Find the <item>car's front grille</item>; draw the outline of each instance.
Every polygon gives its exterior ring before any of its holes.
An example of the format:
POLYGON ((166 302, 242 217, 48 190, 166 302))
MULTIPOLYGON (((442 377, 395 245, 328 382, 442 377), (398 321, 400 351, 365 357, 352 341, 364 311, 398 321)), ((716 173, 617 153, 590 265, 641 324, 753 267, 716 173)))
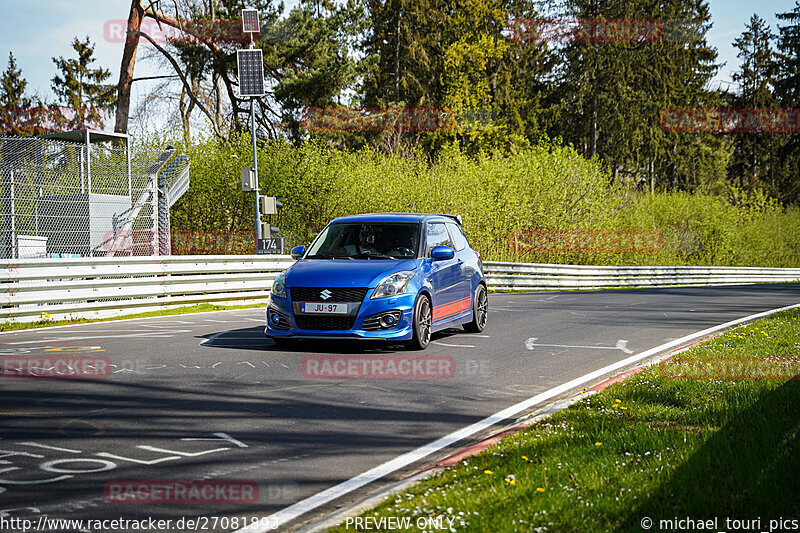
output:
POLYGON ((344 288, 332 287, 334 288, 320 287, 290 287, 289 290, 292 301, 297 302, 362 302, 368 290, 366 287, 344 288), (325 290, 328 297, 324 298, 322 294, 325 290))
POLYGON ((356 316, 330 316, 318 315, 296 314, 295 319, 298 328, 304 330, 347 330, 352 329, 355 321, 356 316))

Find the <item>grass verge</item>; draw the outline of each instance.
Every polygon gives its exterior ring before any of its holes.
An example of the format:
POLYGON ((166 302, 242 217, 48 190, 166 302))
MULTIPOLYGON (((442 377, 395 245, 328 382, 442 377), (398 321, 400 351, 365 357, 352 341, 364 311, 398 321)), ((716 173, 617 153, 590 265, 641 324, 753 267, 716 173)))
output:
MULTIPOLYGON (((393 517, 409 529, 449 529, 453 531, 533 531, 538 532, 647 531, 679 530, 675 519, 717 519, 701 529, 734 530, 732 520, 761 520, 739 531, 778 531, 780 525, 771 520, 794 520, 795 530, 800 522, 800 386, 800 310, 794 309, 736 329, 639 373, 532 426, 387 500, 359 516, 373 527, 376 519, 393 517), (444 517, 441 528, 423 519, 444 517)), ((335 531, 358 531, 357 521, 343 522, 335 531)), ((783 527, 792 528, 792 522, 784 522, 783 527)))
POLYGON ((66 320, 51 320, 45 316, 36 322, 8 322, 0 323, 0 331, 11 331, 31 329, 65 325, 69 325, 98 322, 103 322, 136 318, 167 316, 205 312, 229 310, 255 308, 266 307, 267 303, 261 304, 235 306, 229 306, 203 303, 194 305, 134 314, 127 314, 116 317, 93 319, 85 319, 81 318, 66 320))

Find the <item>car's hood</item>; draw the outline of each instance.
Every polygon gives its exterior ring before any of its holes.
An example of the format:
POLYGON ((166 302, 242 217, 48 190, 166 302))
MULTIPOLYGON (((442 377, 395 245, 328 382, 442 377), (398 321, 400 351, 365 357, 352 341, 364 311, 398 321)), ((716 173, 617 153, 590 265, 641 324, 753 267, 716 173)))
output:
POLYGON ((286 286, 291 287, 367 287, 374 288, 385 277, 395 272, 406 270, 414 270, 418 265, 419 260, 396 260, 360 259, 356 260, 338 259, 334 260, 322 259, 300 260, 288 270, 286 276, 286 286))

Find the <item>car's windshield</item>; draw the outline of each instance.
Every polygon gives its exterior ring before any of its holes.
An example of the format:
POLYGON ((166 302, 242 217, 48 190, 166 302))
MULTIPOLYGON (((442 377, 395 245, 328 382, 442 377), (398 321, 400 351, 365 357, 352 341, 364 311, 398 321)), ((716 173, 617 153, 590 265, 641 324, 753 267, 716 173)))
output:
POLYGON ((307 253, 306 258, 325 259, 412 259, 417 257, 420 234, 420 224, 416 223, 337 223, 328 225, 314 242, 307 253))

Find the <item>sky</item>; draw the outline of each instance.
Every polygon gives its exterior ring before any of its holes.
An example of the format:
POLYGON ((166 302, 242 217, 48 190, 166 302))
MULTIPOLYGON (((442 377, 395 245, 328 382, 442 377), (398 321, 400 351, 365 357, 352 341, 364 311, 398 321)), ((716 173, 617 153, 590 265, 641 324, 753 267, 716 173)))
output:
MULTIPOLYGON (((51 57, 72 57, 71 41, 77 36, 83 39, 87 34, 95 44, 96 64, 112 71, 110 83, 116 83, 120 67, 123 45, 115 41, 110 31, 114 23, 124 24, 130 8, 130 0, 82 0, 78 2, 67 0, 0 0, 0 70, 6 70, 9 51, 13 52, 23 75, 29 81, 28 90, 49 100, 54 98, 50 81, 57 71, 51 57)), ((777 32, 776 13, 790 11, 796 0, 710 0, 713 25, 707 36, 708 42, 719 51, 718 61, 726 64, 717 75, 711 87, 727 86, 739 64, 732 42, 741 32, 753 13, 757 13, 777 32)), ((149 76, 171 73, 160 69, 154 62, 142 59, 142 47, 136 64, 135 77, 149 76)), ((154 82, 135 82, 132 96, 134 103, 145 94, 154 82)), ((286 2, 287 7, 296 4, 295 0, 286 2)))

